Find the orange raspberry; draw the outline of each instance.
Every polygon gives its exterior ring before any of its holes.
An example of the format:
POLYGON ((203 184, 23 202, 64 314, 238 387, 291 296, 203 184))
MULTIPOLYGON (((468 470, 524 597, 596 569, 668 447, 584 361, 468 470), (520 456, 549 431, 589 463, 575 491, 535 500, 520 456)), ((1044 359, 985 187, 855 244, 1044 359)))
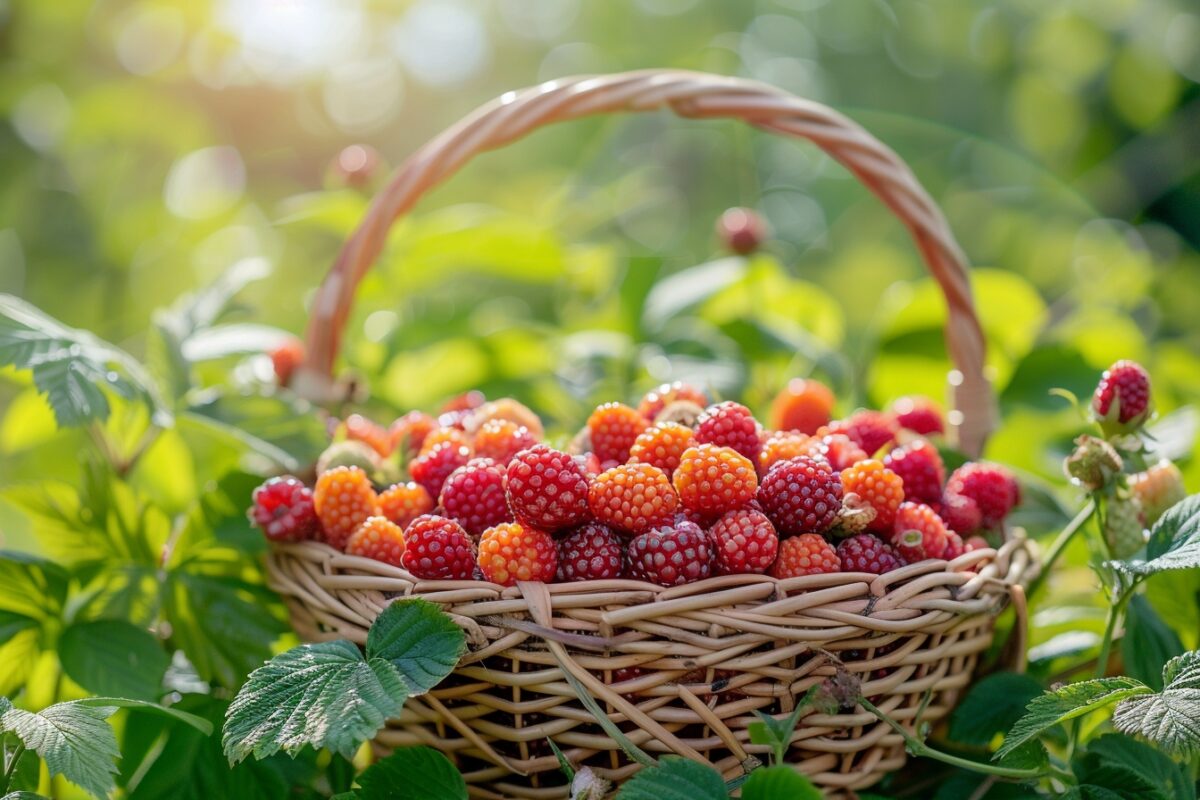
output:
POLYGON ((647 429, 638 436, 630 451, 630 463, 646 463, 658 467, 670 478, 678 465, 683 452, 696 444, 692 430, 680 424, 671 422, 663 422, 647 429))
POLYGON ((314 490, 314 505, 326 542, 341 551, 350 535, 369 517, 376 515, 378 510, 378 499, 370 480, 362 469, 352 466, 340 466, 319 475, 314 490))
POLYGON ((663 384, 645 394, 639 403, 637 411, 648 421, 654 421, 666 406, 676 402, 683 401, 694 403, 702 408, 707 407, 710 402, 703 391, 691 385, 678 381, 673 383, 663 384))
POLYGON ((362 523, 347 540, 345 551, 349 554, 369 558, 399 567, 405 548, 404 536, 400 527, 383 516, 370 516, 362 523))
POLYGON ((618 403, 607 403, 598 407, 591 415, 587 423, 593 451, 602 463, 611 460, 621 464, 629 459, 630 450, 637 438, 649 425, 646 419, 631 407, 618 403))
POLYGON ((381 456, 385 457, 389 455, 392 449, 392 440, 388 431, 376 423, 359 414, 353 414, 346 419, 344 423, 346 434, 349 439, 363 442, 369 445, 381 456))
POLYGON ((659 468, 649 464, 629 464, 614 467, 598 475, 590 484, 588 496, 589 509, 596 520, 632 534, 638 534, 650 529, 673 521, 679 500, 665 473, 659 468))
POLYGON ((533 433, 525 426, 510 420, 497 418, 484 422, 474 436, 473 444, 476 457, 493 458, 503 466, 507 465, 517 453, 536 444, 537 440, 533 433))
POLYGON ((824 384, 815 380, 796 378, 790 381, 773 400, 770 413, 771 426, 781 431, 793 431, 810 435, 815 433, 819 428, 829 423, 835 402, 835 398, 831 390, 824 384))
POLYGON ((759 475, 765 475, 773 465, 781 461, 786 461, 801 455, 812 455, 812 448, 809 443, 813 440, 808 435, 791 431, 776 431, 769 434, 765 440, 759 455, 759 475))
POLYGON ((1171 507, 1186 497, 1187 493, 1182 474, 1178 467, 1170 461, 1164 459, 1147 470, 1130 476, 1129 481, 1134 494, 1140 502, 1144 518, 1144 525, 1151 526, 1171 507))
POLYGON ((440 409, 440 413, 445 413, 459 411, 468 411, 473 410, 483 405, 486 401, 486 396, 480 391, 474 389, 451 398, 444 403, 440 409))
POLYGON ((422 486, 414 482, 396 484, 378 495, 378 504, 380 514, 402 528, 406 528, 417 516, 431 512, 435 505, 427 490, 422 486))
POLYGON ((832 573, 841 571, 841 563, 835 548, 820 535, 813 533, 806 533, 786 539, 780 544, 778 556, 771 570, 771 575, 780 579, 784 579, 816 574, 832 573))
POLYGON ((869 459, 842 470, 841 475, 842 483, 846 494, 854 493, 876 510, 876 517, 869 525, 868 529, 890 534, 894 525, 897 510, 904 499, 903 480, 878 460, 869 459))
POLYGON ((438 427, 437 421, 431 416, 423 412, 413 410, 395 420, 389 430, 390 441, 393 448, 404 446, 407 453, 412 454, 419 452, 427 435, 438 427))
POLYGON ((722 514, 745 505, 753 500, 758 487, 757 473, 751 461, 731 448, 707 444, 700 444, 685 451, 674 474, 673 483, 683 505, 689 510, 706 514, 722 514))
POLYGON ((554 542, 548 533, 516 523, 503 523, 485 530, 479 542, 478 565, 486 580, 505 586, 512 586, 518 581, 533 581, 550 582, 554 580, 557 568, 557 550, 554 542))
POLYGON ((465 447, 471 450, 473 446, 472 438, 460 429, 449 427, 440 427, 430 432, 425 438, 419 452, 420 456, 428 453, 436 446, 444 442, 449 443, 456 447, 465 447))

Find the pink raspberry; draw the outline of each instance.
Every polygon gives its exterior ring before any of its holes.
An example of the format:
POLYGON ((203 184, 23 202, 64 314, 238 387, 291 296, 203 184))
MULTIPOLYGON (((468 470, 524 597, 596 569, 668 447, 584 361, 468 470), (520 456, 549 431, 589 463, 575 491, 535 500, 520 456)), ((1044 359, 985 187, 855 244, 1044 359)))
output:
POLYGON ((932 504, 940 500, 945 479, 945 470, 942 459, 937 449, 926 440, 917 440, 889 452, 883 459, 884 466, 896 473, 903 481, 904 495, 906 499, 932 504))
POLYGON ((753 464, 757 464, 762 446, 761 427, 746 406, 730 401, 710 405, 698 419, 695 432, 695 438, 698 443, 729 447, 745 457, 753 464))

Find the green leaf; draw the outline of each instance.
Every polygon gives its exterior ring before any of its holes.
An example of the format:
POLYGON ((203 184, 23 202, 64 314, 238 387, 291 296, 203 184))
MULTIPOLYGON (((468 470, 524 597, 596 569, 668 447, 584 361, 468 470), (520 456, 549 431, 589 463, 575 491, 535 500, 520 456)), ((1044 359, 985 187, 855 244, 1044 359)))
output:
POLYGON ((1073 762, 1073 770, 1081 783, 1106 786, 1133 800, 1196 800, 1195 786, 1181 766, 1154 748, 1129 737, 1116 734, 1106 734, 1089 743, 1086 752, 1073 762))
POLYGON ((677 756, 664 756, 657 766, 642 769, 623 785, 617 794, 616 800, 727 800, 728 795, 720 775, 711 767, 677 756))
POLYGON ((282 750, 292 755, 309 744, 351 757, 360 744, 374 735, 388 719, 398 713, 411 691, 395 666, 380 658, 365 659, 356 646, 344 640, 300 645, 273 658, 252 673, 227 711, 223 740, 226 755, 233 764, 251 755, 261 759, 282 750))
POLYGON ((57 564, 27 553, 0 550, 0 609, 39 620, 43 620, 60 616, 66 601, 69 578, 67 571, 57 564))
POLYGON ((634 743, 611 719, 600 707, 596 700, 580 681, 564 669, 563 676, 581 702, 609 737, 617 743, 630 759, 649 768, 656 767, 659 763, 634 743))
POLYGON ((1195 649, 1200 646, 1200 570, 1176 570, 1156 574, 1147 579, 1143 585, 1145 596, 1161 617, 1168 620, 1181 639, 1186 649, 1195 649))
POLYGON ((1139 594, 1132 597, 1128 605, 1124 636, 1121 641, 1121 652, 1126 672, 1132 677, 1141 681, 1156 691, 1161 691, 1163 687, 1161 675, 1164 665, 1172 658, 1182 654, 1185 648, 1174 630, 1163 621, 1146 597, 1139 594))
POLYGON ((569 783, 574 780, 575 774, 575 769, 562 751, 552 739, 548 738, 546 739, 559 764, 560 771, 563 773, 569 783))
POLYGON ((106 721, 115 710, 115 706, 91 706, 73 702, 53 705, 36 714, 20 709, 8 709, 0 718, 0 727, 15 734, 31 750, 37 753, 45 763, 52 776, 60 774, 95 797, 105 798, 114 786, 115 760, 119 755, 115 734, 106 721))
POLYGON ((775 764, 784 762, 784 756, 790 744, 791 737, 800 718, 810 706, 815 695, 820 688, 820 684, 815 684, 797 702, 792 712, 782 719, 754 710, 758 720, 748 724, 747 728, 752 744, 772 746, 775 764))
POLYGON ((1007 732, 1023 715, 1026 707, 1030 701, 1042 694, 1043 688, 1039 682, 1027 675, 1008 672, 996 672, 975 683, 953 712, 950 721, 950 739, 968 745, 983 747, 989 746, 997 734, 1007 732))
POLYGON ((1163 669, 1162 678, 1164 687, 1163 692, 1130 697, 1120 702, 1113 714, 1113 726, 1125 733, 1142 735, 1168 752, 1187 756, 1200 749, 1200 651, 1190 651, 1167 662, 1163 669))
POLYGON ((1150 689, 1139 681, 1122 677, 1113 677, 1086 681, 1067 685, 1034 698, 1027 706, 1025 715, 1017 721, 1007 735, 1002 746, 993 757, 994 761, 1002 759, 1025 743, 1032 740, 1053 726, 1136 695, 1152 693, 1150 689))
POLYGON ((368 659, 380 658, 391 663, 403 677, 412 695, 423 694, 436 685, 453 670, 465 648, 465 636, 461 628, 435 604, 418 597, 395 601, 379 615, 368 632, 366 651, 368 659))
POLYGON ((791 767, 784 765, 754 769, 747 780, 742 787, 742 800, 820 800, 824 796, 812 783, 809 779, 791 767))
POLYGON ((5 794, 0 800, 48 800, 50 799, 35 792, 27 791, 22 790, 5 794))
POLYGON ((2 645, 23 631, 39 627, 39 623, 36 619, 10 611, 0 610, 0 645, 2 645))
POLYGON ((123 620, 97 620, 73 624, 63 631, 58 643, 59 655, 64 670, 71 679, 90 692, 153 701, 162 695, 162 681, 171 660, 159 641, 145 630, 123 620))
POLYGON ((460 773, 445 755, 429 747, 409 747, 398 749, 391 755, 375 763, 360 774, 357 779, 359 787, 358 797, 362 800, 467 800, 468 795, 465 781, 460 773))
POLYGON ((1145 558, 1136 558, 1123 561, 1110 561, 1105 564, 1123 574, 1138 578, 1143 577, 1167 570, 1190 569, 1200 567, 1200 495, 1191 495, 1170 508, 1154 525, 1145 550, 1145 558))

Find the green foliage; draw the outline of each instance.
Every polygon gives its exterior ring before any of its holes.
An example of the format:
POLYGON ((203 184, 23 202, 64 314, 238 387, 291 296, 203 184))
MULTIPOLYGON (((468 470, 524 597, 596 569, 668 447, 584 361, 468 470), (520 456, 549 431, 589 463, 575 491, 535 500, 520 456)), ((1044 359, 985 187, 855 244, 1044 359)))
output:
POLYGON ((811 713, 822 685, 816 683, 801 698, 796 699, 796 705, 792 712, 781 719, 755 710, 755 714, 758 720, 750 723, 747 727, 751 743, 758 745, 766 745, 772 748, 773 764, 785 764, 785 755, 790 745, 792 735, 800 718, 806 713, 811 713))
POLYGON ((950 738, 965 745, 988 746, 997 735, 1006 732, 1023 716, 1026 706, 1043 692, 1041 684, 1028 675, 999 671, 976 682, 954 710, 950 718, 950 738))
POLYGON ((1123 677, 1097 679, 1067 685, 1034 698, 1026 707, 1026 713, 1013 726, 995 757, 1001 759, 1056 725, 1137 695, 1153 693, 1150 689, 1139 681, 1123 677))
POLYGON ((824 796, 812 783, 809 779, 791 767, 784 765, 769 767, 765 767, 754 770, 742 786, 742 800, 820 800, 824 796))
POLYGON ((462 776, 446 756, 429 747, 410 747, 400 749, 366 769, 357 777, 358 789, 355 795, 360 800, 467 800, 466 784, 462 776))
POLYGON ((1129 601, 1124 635, 1121 641, 1122 660, 1129 675, 1157 691, 1162 691, 1162 669, 1171 658, 1184 654, 1184 646, 1176 633, 1159 615, 1145 595, 1136 595, 1129 601))
POLYGON ((1187 756, 1200 749, 1200 651, 1191 651, 1172 659, 1162 668, 1162 692, 1130 696, 1120 701, 1113 713, 1113 724, 1120 731, 1145 737, 1167 752, 1187 756))
POLYGON ((638 772, 619 789, 616 800, 727 800, 728 793, 719 775, 708 766, 675 756, 664 756, 656 766, 646 767, 638 772))
POLYGON ((162 681, 169 664, 169 657, 155 637, 143 629, 123 620, 97 620, 72 624, 64 630, 58 641, 58 654, 66 674, 82 687, 96 694, 154 701, 162 694, 162 681))
POLYGON ((1140 579, 1163 571, 1200 568, 1200 495, 1192 495, 1173 506, 1153 526, 1150 538, 1145 549, 1145 557, 1122 561, 1108 562, 1112 568, 1135 579, 1140 579))
POLYGON ((1106 734, 1090 742, 1085 753, 1074 760, 1073 769, 1081 784, 1097 787, 1110 787, 1122 797, 1151 800, 1196 800, 1195 783, 1184 768, 1152 747, 1124 736, 1106 734))

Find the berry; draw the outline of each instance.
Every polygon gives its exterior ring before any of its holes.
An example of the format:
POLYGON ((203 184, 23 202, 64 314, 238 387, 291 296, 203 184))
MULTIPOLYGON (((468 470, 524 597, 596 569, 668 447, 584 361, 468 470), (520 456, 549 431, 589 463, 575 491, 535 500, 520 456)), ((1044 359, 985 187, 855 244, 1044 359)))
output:
POLYGON ((493 420, 506 420, 527 428, 537 441, 545 434, 541 419, 528 407, 512 398, 503 398, 487 403, 468 413, 463 420, 462 427, 469 433, 474 434, 487 422, 493 420))
POLYGON ((708 405, 708 399, 705 393, 699 389, 686 383, 676 382, 662 385, 644 395, 638 406, 638 412, 650 422, 655 422, 664 409, 674 403, 684 401, 696 404, 702 408, 708 405))
POLYGON ((770 415, 770 423, 773 428, 783 431, 793 431, 811 435, 830 422, 831 416, 835 401, 832 391, 823 383, 809 379, 795 378, 790 381, 773 400, 770 415))
POLYGON ((470 411, 480 407, 486 402, 486 398, 484 394, 477 390, 472 390, 456 396, 445 402, 442 406, 439 413, 444 413, 460 411, 470 411))
POLYGON ((344 548, 346 541, 362 522, 378 513, 376 492, 365 472, 357 467, 337 467, 319 476, 313 491, 314 507, 327 543, 340 551, 344 548))
POLYGON ((945 470, 942 459, 937 449, 927 441, 919 439, 890 451, 882 460, 884 465, 899 476, 903 483, 904 494, 907 499, 929 504, 935 503, 940 500, 945 479, 945 470))
POLYGON ((346 435, 351 440, 363 442, 369 445, 382 457, 387 457, 392 449, 392 441, 389 432, 376 423, 358 414, 352 414, 344 422, 346 435))
POLYGON ((692 430, 676 423, 666 422, 649 427, 637 437, 630 451, 629 463, 647 463, 659 468, 670 478, 678 466, 683 452, 696 443, 692 430))
POLYGON ((558 580, 565 582, 592 580, 615 579, 621 576, 623 564, 623 550, 621 541, 611 528, 601 524, 589 523, 574 530, 558 542, 558 580))
POLYGON ((982 516, 978 504, 971 498, 952 492, 945 492, 940 503, 934 505, 934 509, 943 520, 949 529, 961 535, 969 535, 982 526, 982 516))
POLYGON ((1186 497, 1187 493, 1180 470, 1174 463, 1164 459, 1147 470, 1130 476, 1130 486, 1141 505, 1144 517, 1144 523, 1148 526, 1152 525, 1171 507, 1186 497))
POLYGON ((761 427, 746 406, 731 401, 727 401, 708 407, 697 421, 695 433, 697 442, 731 448, 747 458, 753 463, 757 463, 762 446, 761 427))
POLYGON ((844 420, 833 422, 828 427, 830 433, 844 433, 871 457, 887 446, 895 443, 899 430, 895 416, 887 412, 868 410, 859 410, 844 420))
POLYGON ((945 554, 947 533, 945 523, 929 505, 907 501, 900 504, 895 516, 895 535, 892 542, 906 561, 910 560, 900 549, 898 539, 910 532, 916 531, 918 535, 918 543, 922 549, 924 558, 942 558, 945 554))
POLYGON ((711 540, 699 527, 689 522, 684 522, 671 526, 664 526, 641 534, 630 541, 628 551, 630 575, 635 579, 650 582, 662 586, 675 586, 707 578, 711 575, 713 557, 711 540))
POLYGON ((393 486, 378 495, 378 506, 380 514, 403 529, 407 527, 417 516, 430 513, 434 508, 434 501, 425 488, 414 482, 393 484, 393 486))
POLYGON ((734 450, 709 444, 701 444, 685 450, 673 477, 673 484, 683 506, 690 511, 715 515, 741 507, 753 500, 758 486, 758 479, 752 462, 734 450))
POLYGON ((932 557, 925 548, 923 536, 919 530, 905 530, 894 535, 892 539, 892 546, 899 559, 906 564, 916 563, 932 557))
POLYGON ((775 431, 767 435, 763 442, 757 463, 760 476, 765 475, 774 464, 794 458, 801 455, 812 455, 812 438, 804 434, 788 431, 775 431))
POLYGON ((768 235, 768 226, 760 214, 752 209, 735 207, 727 210, 720 216, 716 224, 716 232, 722 244, 727 250, 740 255, 747 255, 757 250, 768 235))
POLYGON ((646 419, 634 409, 619 403, 609 403, 599 406, 589 417, 587 424, 592 450, 602 462, 610 459, 622 464, 628 460, 631 448, 638 437, 649 425, 646 419))
POLYGON ((1000 524, 1008 513, 1019 501, 1019 487, 1013 474, 1002 466, 981 462, 968 462, 954 471, 947 482, 946 489, 948 493, 963 495, 975 501, 981 513, 983 527, 992 528, 1000 524))
POLYGON ((519 522, 531 527, 552 531, 582 523, 589 518, 588 497, 588 479, 583 467, 567 454, 539 444, 517 454, 509 463, 506 470, 506 487, 509 506, 519 522))
POLYGON ((420 411, 411 411, 395 420, 389 429, 390 440, 393 448, 404 447, 406 452, 410 454, 419 452, 427 435, 437 428, 437 421, 431 416, 420 411))
POLYGON ((273 541, 301 541, 312 537, 318 531, 318 520, 315 512, 313 494, 300 480, 290 475, 270 479, 254 490, 252 497, 253 504, 248 513, 250 520, 261 529, 266 537, 273 541))
POLYGON ((819 534, 807 533, 785 539, 780 545, 777 559, 771 570, 771 575, 780 579, 799 577, 807 575, 841 572, 841 562, 834 547, 819 534))
POLYGON ((416 577, 427 580, 472 580, 476 565, 474 543, 464 529, 452 520, 437 515, 421 515, 412 521, 405 531, 405 548, 402 559, 403 567, 416 577))
POLYGON ((399 567, 402 563, 402 558, 405 548, 405 538, 402 530, 399 526, 382 516, 373 516, 367 518, 347 540, 345 550, 348 554, 369 558, 399 567))
POLYGON ((674 520, 678 499, 670 481, 662 470, 649 464, 629 464, 610 468, 591 481, 588 496, 588 506, 596 520, 635 535, 656 527, 668 524, 674 520))
POLYGON ((1139 424, 1147 418, 1150 408, 1150 381, 1148 373, 1140 364, 1129 360, 1120 360, 1104 372, 1093 396, 1092 407, 1095 416, 1103 422, 1134 425, 1139 424))
POLYGON ((943 416, 940 407, 928 398, 919 396, 901 397, 894 402, 891 409, 899 425, 905 429, 921 435, 939 435, 944 433, 945 427, 943 416))
POLYGON ((1075 440, 1076 448, 1064 461, 1064 472, 1077 485, 1089 491, 1095 491, 1107 485, 1114 477, 1122 472, 1124 467, 1123 460, 1112 445, 1103 439, 1083 434, 1075 440))
POLYGON ((553 582, 557 569, 557 549, 550 535, 544 531, 517 523, 503 523, 485 530, 479 542, 478 563, 485 580, 505 586, 515 585, 519 581, 553 582))
POLYGON ((1110 499, 1106 505, 1102 531, 1110 553, 1115 559, 1126 559, 1138 552, 1145 543, 1144 529, 1141 521, 1142 507, 1136 496, 1122 497, 1118 496, 1110 499))
POLYGON ((445 481, 453 471, 467 463, 472 456, 468 447, 447 442, 440 442, 414 459, 409 466, 409 472, 412 479, 423 486, 431 497, 439 497, 445 481))
POLYGON ((868 454, 846 434, 838 433, 827 433, 818 438, 809 439, 806 455, 823 459, 828 462, 835 471, 839 471, 868 458, 868 454))
POLYGON ((841 561, 843 572, 864 572, 880 575, 893 570, 901 566, 899 559, 891 547, 873 534, 858 534, 842 541, 837 548, 837 554, 841 561))
POLYGON ((444 483, 440 496, 440 504, 446 516, 456 520, 471 536, 479 536, 484 530, 504 522, 511 522, 514 518, 508 506, 505 490, 505 469, 494 460, 487 458, 476 458, 451 473, 444 483))
POLYGON ((963 552, 970 552, 983 549, 988 549, 990 546, 987 540, 982 536, 978 535, 974 535, 967 539, 963 545, 963 552))
POLYGON ((948 530, 946 547, 942 557, 948 561, 957 558, 966 552, 964 543, 959 534, 952 530, 948 530))
POLYGON ((296 370, 303 364, 306 354, 304 345, 299 339, 290 338, 269 352, 277 383, 281 386, 288 386, 296 370))
POLYGON ((775 560, 779 547, 779 538, 771 522, 762 512, 749 508, 732 510, 722 516, 708 531, 715 550, 717 571, 721 574, 764 573, 775 560))
POLYGON ((370 475, 374 475, 381 468, 383 463, 381 458, 373 448, 361 441, 345 440, 331 443, 321 454, 318 458, 316 466, 316 473, 321 474, 339 466, 356 466, 362 469, 370 475))
POLYGON ((868 459, 841 471, 841 478, 845 491, 854 493, 876 510, 876 516, 869 526, 869 530, 890 534, 894 524, 897 509, 905 497, 902 479, 878 460, 868 459))
POLYGON ((502 465, 506 465, 519 452, 532 446, 537 443, 536 438, 528 428, 510 420, 502 419, 492 419, 484 423, 475 434, 473 441, 474 452, 478 456, 494 459, 502 465))
POLYGON ((805 456, 801 456, 775 465, 763 479, 756 498, 780 534, 820 533, 830 528, 837 519, 842 504, 843 488, 838 476, 827 463, 805 456))
POLYGON ((418 452, 423 455, 429 452, 439 444, 448 443, 458 447, 464 447, 473 452, 473 439, 460 429, 452 427, 439 427, 428 434, 418 452))

